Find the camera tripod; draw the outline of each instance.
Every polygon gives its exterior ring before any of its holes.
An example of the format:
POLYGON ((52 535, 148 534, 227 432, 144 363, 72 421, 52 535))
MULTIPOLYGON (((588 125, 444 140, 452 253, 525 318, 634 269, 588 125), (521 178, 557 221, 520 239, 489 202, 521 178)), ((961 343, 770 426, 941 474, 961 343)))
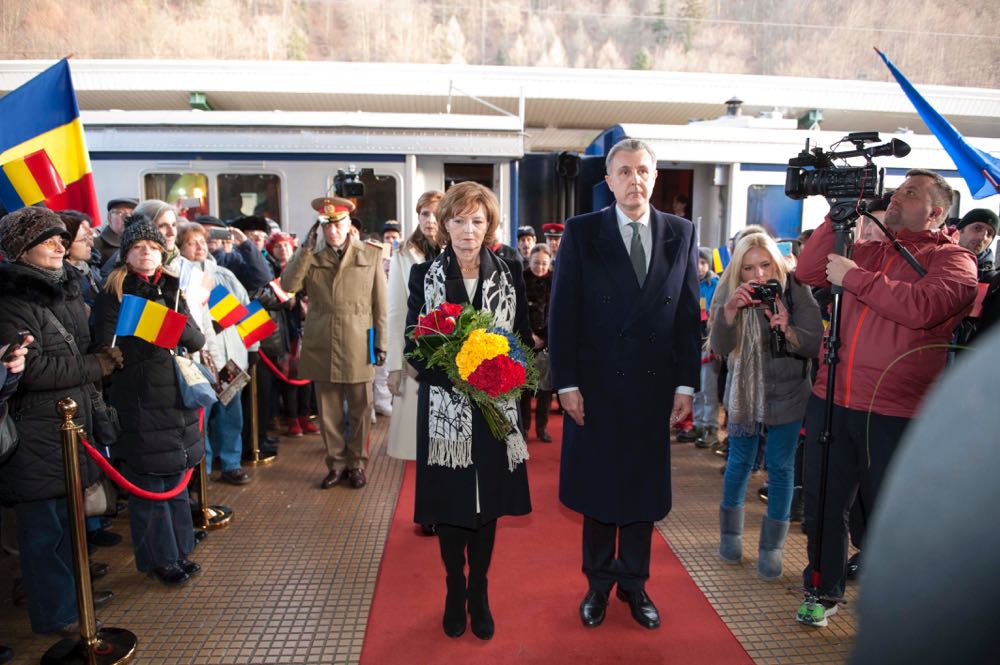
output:
MULTIPOLYGON (((839 361, 841 310, 844 290, 842 286, 831 285, 832 303, 829 331, 825 344, 826 350, 824 361, 828 368, 822 430, 818 442, 823 447, 821 459, 817 517, 815 527, 815 564, 811 573, 809 595, 805 603, 814 605, 819 602, 818 592, 822 581, 823 534, 826 518, 826 503, 830 449, 833 442, 832 428, 836 379, 836 367, 839 361)), ((831 206, 830 215, 835 239, 834 253, 845 257, 852 242, 851 233, 857 219, 863 215, 875 223, 882 230, 886 237, 921 278, 927 273, 913 256, 878 219, 867 212, 865 200, 852 199, 830 199, 831 206)))

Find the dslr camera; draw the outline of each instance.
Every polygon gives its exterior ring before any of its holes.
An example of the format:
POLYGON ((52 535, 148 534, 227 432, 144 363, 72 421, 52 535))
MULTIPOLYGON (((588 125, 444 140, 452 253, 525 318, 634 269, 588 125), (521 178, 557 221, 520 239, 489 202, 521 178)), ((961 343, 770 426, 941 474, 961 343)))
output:
POLYGON ((873 158, 883 156, 903 157, 911 151, 907 143, 895 138, 888 143, 865 148, 866 144, 880 141, 878 132, 858 132, 849 134, 837 144, 849 142, 855 146, 855 150, 841 152, 825 151, 820 147, 811 148, 807 138, 805 148, 795 157, 789 160, 786 174, 785 195, 793 199, 802 199, 814 195, 821 195, 831 200, 851 200, 872 199, 881 195, 883 182, 884 169, 877 169, 872 162, 873 158), (845 163, 838 165, 835 160, 863 156, 867 162, 864 166, 852 167, 845 163))
POLYGON ((337 173, 334 179, 334 188, 336 196, 344 198, 363 198, 365 195, 365 186, 361 179, 361 174, 355 165, 351 164, 347 169, 338 169, 337 173))
MULTIPOLYGON (((777 301, 782 291, 782 286, 777 280, 772 279, 765 283, 751 283, 752 297, 756 300, 761 301, 763 305, 769 309, 772 315, 778 313, 777 301)), ((787 357, 787 341, 784 333, 778 328, 771 328, 769 338, 769 349, 773 358, 787 357)))

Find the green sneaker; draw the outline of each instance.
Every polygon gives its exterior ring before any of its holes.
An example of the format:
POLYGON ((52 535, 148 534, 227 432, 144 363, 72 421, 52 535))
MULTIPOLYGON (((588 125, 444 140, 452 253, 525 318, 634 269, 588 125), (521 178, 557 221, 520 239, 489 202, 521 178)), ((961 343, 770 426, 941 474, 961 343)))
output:
POLYGON ((804 624, 816 627, 824 627, 828 625, 828 617, 836 613, 838 605, 836 601, 828 600, 822 600, 815 596, 811 595, 807 595, 804 601, 798 609, 796 616, 797 621, 804 624))

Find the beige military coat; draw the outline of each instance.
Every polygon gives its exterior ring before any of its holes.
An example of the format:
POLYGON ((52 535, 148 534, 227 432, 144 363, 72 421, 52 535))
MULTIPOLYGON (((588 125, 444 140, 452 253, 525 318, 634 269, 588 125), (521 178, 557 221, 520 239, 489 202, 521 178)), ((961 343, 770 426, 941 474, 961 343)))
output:
POLYGON ((298 292, 304 290, 308 298, 308 312, 304 324, 299 374, 300 378, 337 383, 365 383, 374 380, 374 367, 369 361, 368 330, 374 327, 376 332, 376 347, 386 349, 387 288, 380 246, 351 239, 342 258, 338 258, 334 250, 327 247, 319 250, 299 248, 284 269, 281 280, 283 290, 298 292))

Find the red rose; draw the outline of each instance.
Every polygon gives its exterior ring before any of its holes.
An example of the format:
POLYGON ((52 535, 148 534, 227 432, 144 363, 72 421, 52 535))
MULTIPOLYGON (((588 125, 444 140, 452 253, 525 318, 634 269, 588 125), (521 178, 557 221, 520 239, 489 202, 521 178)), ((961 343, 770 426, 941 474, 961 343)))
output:
POLYGON ((526 376, 524 367, 504 354, 483 362, 479 366, 467 379, 469 384, 494 398, 509 392, 525 384, 526 376))
POLYGON ((462 313, 464 308, 460 305, 444 302, 438 308, 445 316, 458 318, 462 313))

